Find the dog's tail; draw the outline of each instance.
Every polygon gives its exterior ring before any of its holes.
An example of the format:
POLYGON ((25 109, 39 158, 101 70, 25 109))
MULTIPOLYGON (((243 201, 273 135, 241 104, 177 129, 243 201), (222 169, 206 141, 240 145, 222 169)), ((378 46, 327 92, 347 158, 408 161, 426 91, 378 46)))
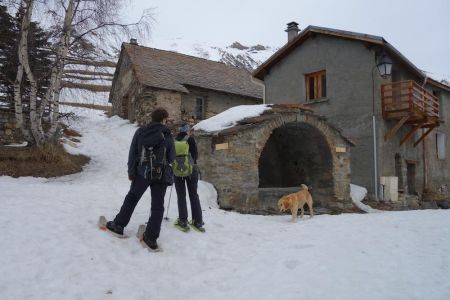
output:
POLYGON ((301 188, 304 190, 307 190, 308 192, 309 189, 307 185, 303 184, 301 184, 301 188))

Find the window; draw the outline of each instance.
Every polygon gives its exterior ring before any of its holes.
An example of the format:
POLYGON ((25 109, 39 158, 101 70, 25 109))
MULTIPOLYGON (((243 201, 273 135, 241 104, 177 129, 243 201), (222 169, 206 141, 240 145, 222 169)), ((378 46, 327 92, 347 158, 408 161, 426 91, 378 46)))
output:
POLYGON ((318 100, 326 97, 326 72, 327 71, 323 70, 318 72, 307 74, 305 76, 306 96, 306 100, 318 100))
POLYGON ((198 120, 202 120, 204 117, 205 106, 205 102, 203 97, 197 97, 196 100, 195 115, 195 119, 198 120))
POLYGON ((446 140, 446 135, 442 133, 436 133, 436 150, 438 159, 444 160, 446 157, 446 146, 445 148, 446 140))

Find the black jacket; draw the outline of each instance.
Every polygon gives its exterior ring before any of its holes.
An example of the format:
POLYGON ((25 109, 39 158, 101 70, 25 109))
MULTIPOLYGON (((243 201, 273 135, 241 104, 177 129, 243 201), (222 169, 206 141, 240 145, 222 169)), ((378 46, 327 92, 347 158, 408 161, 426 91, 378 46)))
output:
POLYGON ((167 127, 160 123, 153 122, 143 127, 140 127, 135 133, 132 140, 130 147, 128 161, 128 175, 133 177, 137 174, 144 176, 144 167, 139 165, 140 155, 141 150, 143 145, 145 145, 146 137, 153 135, 161 131, 164 134, 166 146, 166 159, 168 164, 170 164, 174 161, 175 157, 175 152, 174 143, 170 131, 167 127))
MULTIPOLYGON (((198 152, 195 139, 191 136, 188 137, 187 141, 189 145, 189 151, 193 160, 196 165, 198 157, 198 152)), ((181 132, 176 136, 175 140, 180 141, 184 139, 186 137, 187 133, 183 132, 181 132)))

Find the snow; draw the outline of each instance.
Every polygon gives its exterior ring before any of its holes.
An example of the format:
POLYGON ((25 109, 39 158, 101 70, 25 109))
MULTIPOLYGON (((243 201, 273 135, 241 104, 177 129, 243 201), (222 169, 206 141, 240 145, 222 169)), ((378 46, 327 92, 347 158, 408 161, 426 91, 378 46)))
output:
POLYGON ((374 209, 367 205, 361 202, 365 197, 367 194, 367 189, 358 185, 350 184, 351 195, 352 201, 356 206, 365 212, 370 213, 377 212, 381 212, 380 210, 374 209))
MULTIPOLYGON (((88 154, 92 159, 81 173, 52 179, 0 177, 0 194, 1 254, 0 299, 266 299, 450 299, 450 287, 448 276, 450 272, 450 213, 446 210, 430 210, 365 214, 319 215, 311 219, 307 217, 296 223, 289 222, 290 216, 265 216, 245 215, 218 209, 216 201, 217 195, 211 184, 199 182, 199 192, 204 212, 206 234, 179 231, 172 225, 177 215, 176 194, 173 189, 169 213, 170 221, 163 221, 160 242, 165 251, 161 253, 150 253, 142 247, 134 236, 139 225, 147 220, 150 206, 149 191, 144 195, 125 231, 132 236, 128 239, 118 239, 96 228, 98 216, 104 214, 110 219, 117 213, 130 185, 125 171, 129 144, 137 127, 117 117, 106 118, 102 112, 78 108, 69 108, 82 116, 74 127, 83 134, 78 148, 69 147, 71 152, 88 154)), ((167 207, 171 190, 167 190, 165 202, 167 207)))
POLYGON ((29 143, 25 141, 21 143, 16 143, 4 145, 2 146, 13 147, 26 147, 28 144, 29 143))
POLYGON ((261 105, 242 105, 233 107, 217 115, 202 121, 195 125, 193 129, 197 130, 201 130, 207 132, 213 132, 218 131, 235 126, 237 122, 246 118, 259 116, 265 111, 271 108, 267 105, 263 104, 261 105))
POLYGON ((429 77, 436 81, 446 85, 449 86, 450 86, 450 75, 439 74, 426 71, 423 71, 427 77, 429 77))
POLYGON ((94 92, 90 91, 71 88, 63 88, 61 94, 61 99, 62 97, 61 103, 67 102, 87 104, 110 106, 109 99, 109 92, 94 92))
POLYGON ((166 39, 154 40, 150 46, 159 49, 171 51, 215 61, 221 61, 226 60, 226 56, 231 55, 235 58, 241 57, 245 57, 248 63, 250 63, 253 68, 256 68, 266 60, 278 50, 278 48, 269 46, 264 46, 265 50, 255 50, 254 46, 244 44, 245 49, 237 49, 230 46, 234 43, 229 41, 228 46, 224 45, 214 45, 208 42, 196 40, 191 40, 183 38, 174 38, 172 39, 166 39))

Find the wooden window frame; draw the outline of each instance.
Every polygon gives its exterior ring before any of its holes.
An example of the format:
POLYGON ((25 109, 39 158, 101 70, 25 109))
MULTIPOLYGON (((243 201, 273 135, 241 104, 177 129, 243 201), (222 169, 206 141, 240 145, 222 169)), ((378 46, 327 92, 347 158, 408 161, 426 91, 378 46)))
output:
POLYGON ((326 98, 326 85, 328 84, 325 84, 325 95, 322 94, 322 75, 324 75, 325 77, 325 81, 326 83, 326 70, 321 70, 319 71, 303 75, 305 76, 306 97, 306 101, 316 101, 321 99, 326 98), (313 78, 314 82, 314 97, 310 99, 310 78, 313 78))

